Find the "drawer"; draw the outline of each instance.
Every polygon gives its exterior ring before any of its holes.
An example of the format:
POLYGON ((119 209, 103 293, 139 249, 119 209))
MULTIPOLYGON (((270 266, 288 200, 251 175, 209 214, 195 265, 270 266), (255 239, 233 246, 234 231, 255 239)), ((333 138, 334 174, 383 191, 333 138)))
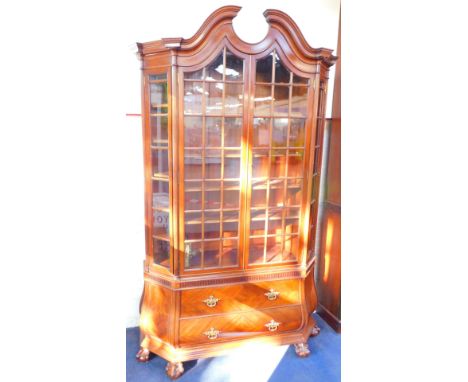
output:
POLYGON ((301 306, 284 307, 214 316, 210 316, 194 319, 190 318, 180 319, 180 325, 179 327, 180 335, 179 339, 181 344, 213 343, 227 340, 240 339, 257 335, 272 334, 296 330, 300 328, 302 320, 301 306))
POLYGON ((260 309, 300 303, 300 296, 299 292, 300 280, 294 279, 292 280, 283 280, 272 282, 249 283, 209 288, 204 288, 182 291, 181 294, 181 317, 194 316, 199 316, 211 314, 227 313, 255 309, 260 309))

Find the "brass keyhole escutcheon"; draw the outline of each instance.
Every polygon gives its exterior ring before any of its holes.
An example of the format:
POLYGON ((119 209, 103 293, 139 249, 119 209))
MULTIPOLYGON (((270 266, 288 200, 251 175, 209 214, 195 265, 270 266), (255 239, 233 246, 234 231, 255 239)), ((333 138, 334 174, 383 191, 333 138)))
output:
POLYGON ((216 306, 218 301, 220 301, 220 299, 215 297, 212 295, 211 295, 206 299, 202 301, 207 305, 207 306, 211 308, 216 306))
POLYGON ((268 328, 268 330, 272 332, 277 330, 277 329, 279 326, 281 324, 273 320, 272 320, 268 323, 264 325, 268 328))
POLYGON ((208 338, 208 339, 212 340, 216 339, 218 335, 220 332, 214 328, 210 328, 208 331, 204 332, 204 336, 205 334, 208 338))
POLYGON ((278 295, 279 297, 280 292, 275 291, 274 289, 270 289, 268 293, 267 291, 265 294, 266 297, 267 295, 268 300, 272 301, 277 299, 278 295))

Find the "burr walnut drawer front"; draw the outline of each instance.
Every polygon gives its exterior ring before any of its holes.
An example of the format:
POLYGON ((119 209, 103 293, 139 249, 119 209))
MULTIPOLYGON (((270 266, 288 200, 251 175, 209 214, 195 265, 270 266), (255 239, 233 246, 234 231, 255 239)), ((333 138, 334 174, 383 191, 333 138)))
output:
POLYGON ((221 315, 210 316, 198 318, 184 318, 180 319, 180 344, 193 344, 236 339, 258 335, 291 331, 301 328, 302 318, 301 306, 290 306, 288 307, 283 307, 221 315))
POLYGON ((198 316, 221 313, 226 313, 256 309, 260 309, 293 304, 298 304, 300 301, 299 286, 300 288, 299 280, 295 279, 291 280, 283 280, 272 282, 248 283, 220 287, 204 288, 182 291, 181 296, 181 317, 194 316, 198 316))

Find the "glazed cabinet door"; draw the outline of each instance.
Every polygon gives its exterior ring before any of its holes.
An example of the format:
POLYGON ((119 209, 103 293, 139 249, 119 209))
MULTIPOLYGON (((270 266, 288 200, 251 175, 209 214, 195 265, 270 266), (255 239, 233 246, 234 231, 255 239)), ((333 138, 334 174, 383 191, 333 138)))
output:
POLYGON ((300 245, 301 219, 304 213, 304 193, 305 187, 304 176, 306 169, 306 158, 309 152, 306 148, 306 134, 307 124, 311 122, 307 117, 312 101, 313 90, 310 85, 311 79, 298 76, 286 68, 276 50, 274 50, 266 56, 254 59, 255 77, 253 81, 254 103, 251 118, 252 129, 250 138, 251 154, 248 175, 249 191, 247 218, 248 223, 245 247, 248 254, 248 266, 294 262, 299 261, 300 245))
POLYGON ((244 121, 245 59, 237 56, 224 47, 213 61, 204 67, 194 71, 184 70, 179 77, 182 94, 183 109, 180 118, 183 118, 183 129, 178 147, 182 146, 179 157, 183 183, 179 197, 183 212, 183 222, 180 226, 181 234, 178 245, 184 249, 182 269, 186 271, 207 271, 240 267, 240 222, 242 206, 241 199, 243 157, 244 153, 242 142, 245 135, 244 121))
POLYGON ((183 267, 184 271, 205 271, 239 267, 255 267, 274 264, 297 263, 309 230, 301 237, 303 218, 310 208, 306 175, 311 149, 306 143, 311 137, 314 73, 302 77, 286 67, 276 49, 256 56, 238 57, 225 47, 214 60, 204 67, 192 71, 185 69, 180 73, 183 134, 178 145, 182 147, 178 162, 183 164, 183 186, 178 200, 183 199, 183 231, 179 241, 180 248, 184 248, 183 267))

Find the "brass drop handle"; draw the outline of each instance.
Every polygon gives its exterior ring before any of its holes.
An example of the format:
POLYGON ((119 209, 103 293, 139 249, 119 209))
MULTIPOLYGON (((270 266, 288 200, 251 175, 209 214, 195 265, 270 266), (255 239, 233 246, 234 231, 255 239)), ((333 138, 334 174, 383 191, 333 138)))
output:
POLYGON ((211 295, 206 299, 202 301, 207 305, 207 306, 211 308, 216 306, 218 301, 220 301, 220 299, 215 297, 212 295, 211 295))
POLYGON ((281 324, 273 320, 264 325, 268 328, 268 330, 272 332, 277 330, 277 329, 279 326, 281 324))
POLYGON ((217 338, 217 337, 220 332, 214 328, 213 327, 208 330, 209 331, 204 332, 204 336, 205 335, 207 336, 209 340, 213 340, 217 338))
POLYGON ((274 289, 270 289, 269 292, 264 293, 270 301, 276 300, 280 293, 280 292, 275 291, 274 289))

